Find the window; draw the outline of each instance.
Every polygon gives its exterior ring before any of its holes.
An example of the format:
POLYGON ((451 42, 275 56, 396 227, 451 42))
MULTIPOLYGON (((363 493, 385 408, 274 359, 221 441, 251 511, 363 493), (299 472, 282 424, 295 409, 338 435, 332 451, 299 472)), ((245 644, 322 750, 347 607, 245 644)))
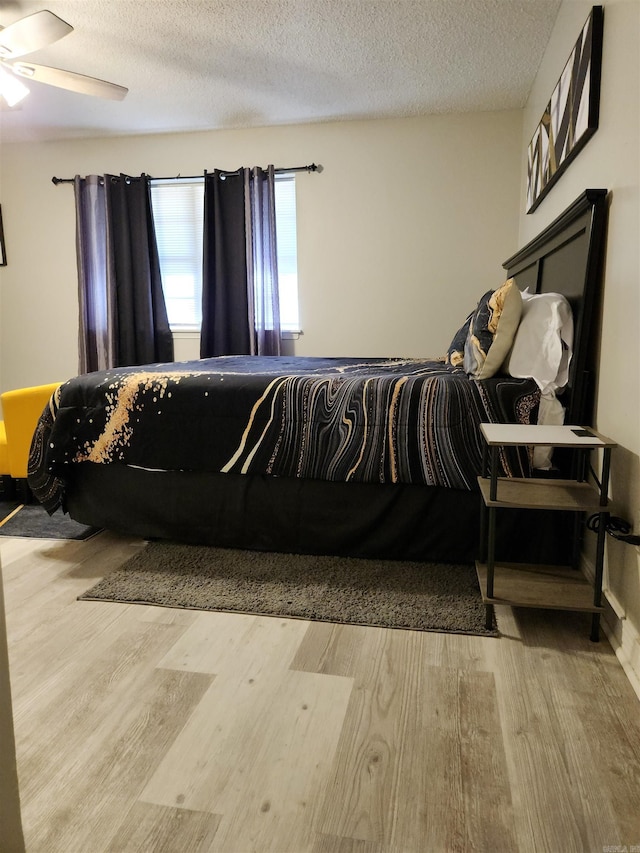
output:
MULTIPOLYGON (((201 323, 204 181, 201 177, 191 179, 153 180, 151 184, 152 208, 165 298, 170 325, 173 330, 200 329, 201 323)), ((299 331, 297 272, 297 250, 295 178, 293 174, 276 175, 275 195, 276 213, 276 232, 278 263, 281 323, 282 331, 290 333, 299 331)))
POLYGON ((151 181, 152 206, 163 286, 169 321, 172 328, 200 328, 201 322, 203 216, 204 202, 204 179, 184 179, 186 180, 151 181))
POLYGON ((275 190, 276 230, 280 314, 281 330, 287 332, 298 332, 300 328, 299 320, 298 299, 296 193, 295 178, 293 174, 276 175, 275 190))

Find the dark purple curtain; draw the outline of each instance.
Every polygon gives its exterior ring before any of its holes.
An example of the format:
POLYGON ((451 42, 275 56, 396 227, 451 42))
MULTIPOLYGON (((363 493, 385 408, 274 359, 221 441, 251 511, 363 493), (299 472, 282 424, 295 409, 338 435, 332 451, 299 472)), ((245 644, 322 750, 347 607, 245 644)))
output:
POLYGON ((275 168, 271 165, 265 170, 259 168, 245 169, 245 205, 250 223, 250 238, 248 242, 248 286, 251 309, 250 318, 253 334, 253 345, 252 354, 263 355, 281 355, 281 339, 275 213, 275 168))
POLYGON ((114 300, 112 280, 107 271, 106 210, 104 177, 92 174, 84 179, 77 174, 74 179, 74 187, 76 210, 76 246, 78 278, 79 324, 79 374, 108 369, 115 364, 115 332, 112 320, 114 300))
POLYGON ((217 170, 205 175, 204 204, 203 275, 201 345, 200 357, 246 354, 251 353, 251 338, 249 320, 249 304, 247 282, 247 256, 246 247, 244 178, 241 170, 236 174, 225 174, 217 170))
POLYGON ((243 354, 280 355, 280 330, 275 225, 275 170, 270 166, 267 170, 243 168, 232 174, 217 171, 205 174, 204 211, 202 331, 200 357, 243 354))
POLYGON ((149 179, 145 174, 138 178, 93 175, 86 178, 76 177, 74 181, 76 204, 76 236, 79 284, 79 372, 84 373, 113 367, 173 361, 174 351, 161 281, 158 253, 151 211, 149 179))
POLYGON ((116 366, 124 366, 173 361, 174 355, 173 339, 169 324, 162 286, 158 252, 151 210, 149 178, 145 175, 134 179, 121 174, 119 177, 108 176, 105 180, 108 243, 115 282, 115 302, 116 366))

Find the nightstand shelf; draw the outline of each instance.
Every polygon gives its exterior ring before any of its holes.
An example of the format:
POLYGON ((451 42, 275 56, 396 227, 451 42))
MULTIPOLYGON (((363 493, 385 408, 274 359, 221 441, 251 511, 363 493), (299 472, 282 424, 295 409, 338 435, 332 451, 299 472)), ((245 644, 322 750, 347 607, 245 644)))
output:
POLYGON ((497 495, 495 501, 490 498, 491 484, 490 479, 479 477, 478 481, 485 505, 506 508, 521 508, 575 511, 600 511, 600 497, 598 491, 590 484, 573 480, 564 480, 505 478, 498 478, 497 495))
POLYGON ((478 478, 482 503, 481 559, 475 565, 487 613, 487 627, 492 625, 494 604, 587 612, 592 613, 591 640, 599 640, 599 617, 602 610, 602 578, 605 534, 608 517, 608 484, 611 450, 616 444, 592 430, 571 426, 556 427, 500 424, 481 424, 481 430, 485 443, 482 476, 478 478), (594 583, 590 583, 576 567, 533 565, 495 561, 496 512, 506 508, 599 513, 599 520, 594 583), (497 476, 499 449, 505 446, 536 446, 570 447, 580 452, 582 464, 577 466, 580 475, 574 479, 528 478, 503 478, 497 476), (586 481, 587 455, 593 448, 602 450, 601 474, 599 478, 593 473, 596 486, 586 481))
MULTIPOLYGON (((593 587, 579 571, 567 567, 509 563, 496 563, 494 567, 493 596, 489 599, 483 591, 483 603, 492 605, 499 604, 547 609, 572 610, 586 612, 602 612, 604 607, 593 605, 593 587)), ((486 591, 487 575, 487 564, 477 563, 476 567, 481 589, 486 591)))

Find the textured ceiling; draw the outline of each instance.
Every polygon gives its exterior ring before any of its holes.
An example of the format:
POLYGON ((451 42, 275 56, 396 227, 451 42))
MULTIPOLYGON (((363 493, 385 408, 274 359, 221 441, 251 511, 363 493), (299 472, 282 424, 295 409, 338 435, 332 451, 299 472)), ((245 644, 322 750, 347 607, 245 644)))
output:
POLYGON ((31 81, 31 94, 20 109, 0 111, 0 130, 2 142, 288 124, 326 120, 511 109, 523 107, 549 38, 561 0, 41 0, 0 0, 0 25, 6 26, 23 16, 47 8, 76 28, 69 36, 24 58, 107 80, 130 88, 125 101, 115 102, 67 92, 31 81))

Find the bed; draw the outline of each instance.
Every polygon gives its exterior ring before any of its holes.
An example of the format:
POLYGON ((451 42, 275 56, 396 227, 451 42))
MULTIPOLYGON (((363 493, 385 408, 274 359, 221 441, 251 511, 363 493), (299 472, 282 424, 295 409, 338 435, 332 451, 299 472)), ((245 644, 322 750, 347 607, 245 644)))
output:
MULTIPOLYGON (((590 424, 596 378, 599 303, 606 224, 607 191, 588 190, 534 240, 504 263, 506 283, 483 296, 456 333, 445 357, 433 359, 358 359, 230 357, 117 369, 75 377, 60 387, 43 413, 32 442, 28 482, 37 499, 52 513, 61 509, 79 522, 138 536, 255 549, 460 562, 474 559, 478 547, 480 499, 476 488, 482 452, 478 426, 482 421, 536 423, 549 395, 537 378, 507 372, 531 297, 558 293, 570 308, 573 352, 561 387, 550 396, 561 400, 567 423, 590 424)), ((515 513, 502 513, 503 559, 565 560, 568 538, 562 514, 548 514, 533 542, 522 536, 522 519, 515 513)), ((513 449, 500 458, 503 476, 528 476, 536 462, 528 453, 513 449)), ((554 456, 550 477, 572 461, 554 456)))

